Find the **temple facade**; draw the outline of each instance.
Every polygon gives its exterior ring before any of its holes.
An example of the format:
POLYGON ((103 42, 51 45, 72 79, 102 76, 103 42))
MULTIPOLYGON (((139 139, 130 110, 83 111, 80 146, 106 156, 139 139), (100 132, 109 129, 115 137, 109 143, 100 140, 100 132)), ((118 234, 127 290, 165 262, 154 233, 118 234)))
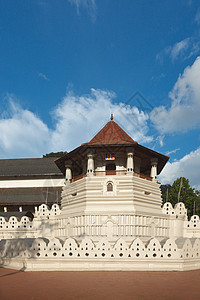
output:
POLYGON ((157 178, 168 160, 168 157, 145 147, 134 141, 112 118, 91 141, 83 144, 60 158, 56 159, 55 163, 65 179, 61 196, 61 207, 55 202, 50 209, 45 203, 35 208, 33 220, 27 216, 19 218, 13 215, 8 218, 0 217, 0 265, 18 269, 23 268, 27 270, 187 270, 200 268, 200 224, 199 217, 195 215, 189 221, 184 203, 177 203, 174 209, 170 203, 165 203, 162 208, 161 190, 157 178))

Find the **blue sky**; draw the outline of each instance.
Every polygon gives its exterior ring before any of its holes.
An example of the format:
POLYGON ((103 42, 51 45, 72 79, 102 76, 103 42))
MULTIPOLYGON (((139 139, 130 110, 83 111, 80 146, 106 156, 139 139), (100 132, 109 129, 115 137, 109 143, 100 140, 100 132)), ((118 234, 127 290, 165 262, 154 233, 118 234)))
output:
POLYGON ((199 1, 188 0, 180 1, 106 0, 5 0, 0 1, 0 158, 37 157, 52 151, 70 150, 89 140, 109 121, 110 113, 114 112, 114 119, 137 141, 143 145, 170 156, 170 160, 160 177, 162 183, 171 182, 182 175, 188 178, 193 186, 200 188, 200 74, 200 6, 199 1))

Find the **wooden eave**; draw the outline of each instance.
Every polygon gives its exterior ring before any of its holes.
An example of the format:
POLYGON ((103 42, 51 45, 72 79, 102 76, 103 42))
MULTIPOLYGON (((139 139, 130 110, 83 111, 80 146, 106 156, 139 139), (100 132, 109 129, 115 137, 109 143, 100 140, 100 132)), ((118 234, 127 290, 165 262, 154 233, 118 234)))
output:
POLYGON ((158 160, 158 174, 160 173, 165 165, 169 158, 168 156, 162 154, 150 149, 143 146, 139 144, 134 142, 135 143, 125 144, 91 144, 87 143, 83 144, 70 152, 55 160, 56 164, 63 174, 65 174, 65 162, 68 160, 77 160, 81 159, 86 156, 91 149, 95 150, 96 149, 100 150, 101 149, 105 149, 105 152, 113 151, 114 147, 115 149, 117 148, 126 152, 127 148, 134 148, 135 150, 135 154, 137 157, 149 159, 153 158, 157 158, 158 160))

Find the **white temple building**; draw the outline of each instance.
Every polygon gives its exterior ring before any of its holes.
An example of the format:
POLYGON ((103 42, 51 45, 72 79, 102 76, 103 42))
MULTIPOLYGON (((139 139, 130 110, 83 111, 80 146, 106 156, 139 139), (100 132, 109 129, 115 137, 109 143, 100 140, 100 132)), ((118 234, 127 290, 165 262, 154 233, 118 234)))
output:
POLYGON ((5 267, 29 270, 188 270, 200 268, 200 224, 199 217, 195 215, 189 221, 184 203, 179 203, 173 208, 171 203, 162 204, 160 185, 157 180, 157 176, 162 170, 169 158, 164 155, 147 148, 137 143, 111 119, 105 126, 90 142, 83 144, 55 161, 56 164, 65 177, 65 184, 62 189, 61 202, 61 207, 57 204, 53 204, 51 210, 45 203, 36 208, 33 220, 24 215, 21 219, 11 215, 10 218, 0 217, 0 264, 5 267))

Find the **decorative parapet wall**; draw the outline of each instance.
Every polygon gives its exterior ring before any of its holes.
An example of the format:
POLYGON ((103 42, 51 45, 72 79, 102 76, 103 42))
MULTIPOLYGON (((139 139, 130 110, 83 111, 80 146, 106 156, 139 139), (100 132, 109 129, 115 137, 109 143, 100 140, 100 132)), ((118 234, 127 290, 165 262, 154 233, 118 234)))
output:
POLYGON ((24 239, 0 240, 0 265, 15 268, 23 268, 27 270, 95 270, 97 269, 104 270, 172 270, 195 269, 200 267, 200 239, 165 239, 160 242, 155 238, 150 239, 148 242, 144 243, 141 239, 137 238, 129 244, 122 238, 117 241, 113 247, 106 239, 101 239, 98 243, 94 243, 91 239, 87 238, 80 243, 71 238, 65 240, 61 240, 57 238, 50 239, 40 238, 35 239, 24 239))
POLYGON ((9 219, 4 217, 0 216, 0 239, 21 238, 30 237, 44 236, 44 234, 47 234, 47 238, 54 235, 54 231, 56 227, 55 218, 57 216, 61 213, 59 206, 56 204, 52 204, 51 210, 46 204, 42 204, 35 212, 35 216, 33 220, 30 219, 26 216, 24 216, 20 219, 14 216, 9 217, 9 219))
POLYGON ((8 219, 1 216, 0 217, 0 239, 7 238, 27 237, 31 237, 34 236, 35 229, 34 226, 34 221, 33 221, 26 216, 24 216, 20 219, 19 219, 14 216, 12 216, 8 219))
POLYGON ((48 205, 42 204, 36 212, 33 221, 24 216, 20 220, 15 217, 10 217, 8 220, 0 216, 0 265, 18 269, 29 270, 190 270, 200 268, 200 221, 199 217, 195 215, 191 217, 190 221, 187 220, 187 212, 183 203, 178 203, 174 209, 170 203, 165 203, 163 207, 163 216, 159 217, 154 217, 134 215, 108 215, 106 216, 90 215, 71 217, 62 216, 59 206, 55 204, 49 209, 48 205), (76 239, 72 238, 76 232, 76 239), (67 235, 72 237, 66 239, 67 235), (83 232, 80 232, 81 225, 83 232), (117 232, 121 227, 121 231, 117 232))
POLYGON ((188 230, 190 228, 194 229, 198 229, 196 230, 200 229, 200 219, 198 215, 193 215, 190 220, 189 222, 188 220, 187 226, 188 230))
POLYGON ((162 211, 167 215, 178 216, 182 216, 187 217, 187 209, 185 207, 184 203, 180 202, 176 204, 174 208, 173 208, 171 203, 170 202, 166 202, 163 206, 162 211))
POLYGON ((187 213, 184 203, 180 202, 176 204, 174 208, 173 208, 171 203, 170 202, 166 202, 163 206, 162 210, 164 214, 169 215, 170 217, 170 225, 171 231, 170 237, 182 236, 185 238, 200 238, 200 219, 198 215, 193 215, 190 220, 188 220, 187 213))
POLYGON ((37 206, 35 209, 35 218, 48 218, 54 216, 60 215, 61 213, 61 211, 58 204, 53 204, 51 208, 51 209, 45 204, 43 204, 39 206, 37 210, 37 206))
POLYGON ((190 221, 185 222, 184 227, 185 237, 192 238, 200 237, 200 220, 198 215, 193 215, 190 220, 190 221))

